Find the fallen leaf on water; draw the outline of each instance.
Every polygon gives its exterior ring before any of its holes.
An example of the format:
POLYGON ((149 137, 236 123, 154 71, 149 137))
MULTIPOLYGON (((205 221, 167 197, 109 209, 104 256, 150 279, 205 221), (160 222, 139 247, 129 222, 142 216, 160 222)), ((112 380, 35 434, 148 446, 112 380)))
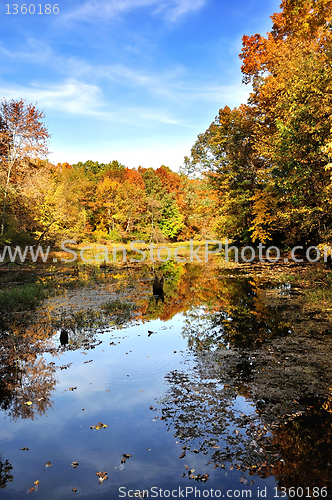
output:
POLYGON ((94 429, 98 430, 102 428, 106 428, 109 426, 106 424, 101 423, 103 422, 99 422, 98 424, 94 426, 90 426, 90 429, 94 429))
POLYGON ((30 449, 27 447, 22 447, 21 450, 29 451, 28 450, 30 449))
POLYGON ((76 487, 72 489, 73 492, 77 492, 77 488, 76 487))
POLYGON ((75 468, 78 467, 79 463, 77 462, 73 462, 72 461, 71 466, 75 468))
POLYGON ((45 467, 47 468, 52 466, 52 464, 49 460, 46 464, 45 462, 45 467))
POLYGON ((125 463, 127 459, 131 458, 132 455, 128 454, 123 454, 123 456, 121 458, 121 464, 124 464, 125 463))
POLYGON ((179 458, 181 459, 185 457, 186 456, 186 452, 184 451, 183 451, 179 458))
POLYGON ((28 401, 23 404, 25 404, 29 406, 33 404, 31 401, 28 401))
POLYGON ((108 473, 104 471, 102 472, 97 472, 96 474, 99 478, 99 483, 104 483, 102 482, 108 479, 107 474, 108 473))
POLYGON ((76 390, 78 388, 76 387, 70 387, 69 390, 72 391, 76 390))
POLYGON ((247 483, 248 485, 248 480, 244 477, 243 476, 240 478, 240 482, 246 485, 247 483))
POLYGON ((35 491, 38 491, 38 487, 40 483, 39 484, 39 480, 35 481, 34 482, 34 487, 30 487, 28 491, 27 489, 27 494, 29 494, 35 491))

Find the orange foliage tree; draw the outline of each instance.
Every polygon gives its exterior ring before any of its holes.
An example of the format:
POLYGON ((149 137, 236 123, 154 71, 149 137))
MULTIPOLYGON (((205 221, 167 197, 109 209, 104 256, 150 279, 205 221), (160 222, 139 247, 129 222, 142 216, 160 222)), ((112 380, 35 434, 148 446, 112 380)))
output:
POLYGON ((4 234, 5 217, 7 197, 12 170, 14 166, 24 166, 29 158, 44 157, 47 155, 48 151, 47 141, 50 136, 46 127, 42 121, 44 117, 43 112, 38 111, 34 105, 30 104, 26 105, 24 100, 10 100, 2 99, 0 106, 0 167, 5 173, 5 182, 3 190, 3 205, 1 227, 1 235, 4 234))

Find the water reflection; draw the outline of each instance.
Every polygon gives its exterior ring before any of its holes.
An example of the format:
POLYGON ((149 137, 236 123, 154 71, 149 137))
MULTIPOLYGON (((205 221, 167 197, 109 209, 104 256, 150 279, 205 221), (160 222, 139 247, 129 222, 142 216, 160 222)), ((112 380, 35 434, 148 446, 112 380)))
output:
POLYGON ((69 339, 67 330, 63 329, 61 329, 60 338, 60 344, 61 346, 65 346, 69 343, 68 342, 69 339))
POLYGON ((13 467, 8 460, 2 461, 1 456, 0 457, 0 489, 4 489, 8 483, 13 481, 13 476, 11 473, 13 467))
POLYGON ((96 326, 105 325, 105 319, 101 321, 101 315, 92 311, 75 313, 70 316, 62 316, 61 320, 54 318, 43 318, 28 326, 18 323, 6 324, 6 329, 0 332, 1 347, 0 352, 0 409, 14 420, 21 419, 33 419, 47 413, 53 407, 52 394, 56 390, 57 378, 57 367, 56 362, 65 350, 75 350, 79 348, 92 349, 96 344, 96 326), (61 324, 66 324, 68 329, 61 328, 61 324))
POLYGON ((160 278, 157 277, 157 275, 154 279, 153 284, 153 294, 157 305, 159 300, 161 300, 161 302, 164 302, 164 290, 163 288, 164 284, 164 280, 163 276, 160 278))
MULTIPOLYGON (((211 280, 216 297, 222 296, 221 302, 211 300, 200 307, 191 307, 186 311, 183 332, 195 357, 195 363, 191 370, 169 372, 165 378, 170 388, 159 409, 169 428, 183 445, 185 456, 195 453, 204 453, 214 468, 242 471, 241 482, 249 485, 255 475, 264 478, 274 476, 280 487, 308 487, 311 495, 314 487, 332 487, 331 441, 332 431, 331 405, 332 367, 331 363, 332 343, 330 336, 310 332, 306 326, 305 317, 301 320, 299 303, 292 300, 290 286, 270 283, 260 278, 229 277, 220 275, 215 281, 211 280)), ((189 470, 188 479, 201 479, 189 470)))
POLYGON ((12 419, 28 418, 32 419, 36 416, 44 414, 52 405, 51 394, 56 385, 56 370, 54 362, 48 362, 41 356, 47 352, 53 356, 57 356, 57 351, 50 341, 50 336, 53 332, 50 325, 36 324, 27 328, 13 325, 10 331, 2 332, 1 337, 0 364, 0 408, 5 411, 12 419))
MULTIPOLYGON (((60 312, 42 320, 35 318, 29 327, 12 324, 2 329, 0 357, 0 409, 14 420, 32 420, 36 417, 52 413, 51 408, 57 405, 67 438, 85 445, 82 456, 89 455, 95 439, 100 439, 95 446, 98 461, 104 462, 114 444, 119 457, 140 442, 151 436, 151 418, 145 417, 151 403, 135 407, 146 389, 152 399, 157 398, 159 411, 154 406, 154 425, 157 420, 170 431, 166 440, 163 426, 153 430, 164 454, 171 457, 174 444, 181 443, 181 458, 166 458, 174 484, 183 473, 183 481, 212 482, 228 481, 226 474, 237 474, 236 480, 248 487, 255 481, 274 477, 279 486, 296 487, 332 486, 331 452, 332 414, 332 341, 323 322, 313 336, 313 325, 306 320, 299 297, 294 297, 289 283, 274 283, 257 276, 246 276, 214 267, 168 262, 157 268, 144 268, 121 277, 121 295, 107 293, 101 309, 89 308, 60 312), (115 429, 120 415, 127 442, 125 449, 120 449, 116 431, 107 442, 96 432, 88 436, 80 429, 102 421, 108 423, 111 414, 115 429), (131 317, 142 320, 144 328, 123 347, 125 337, 120 335, 131 317), (60 367, 62 376, 73 377, 62 392, 56 390, 60 367), (178 344, 188 348, 175 370, 172 356, 179 355, 178 344), (163 336, 163 330, 169 328, 172 318, 179 322, 179 330, 163 336), (91 349, 96 350, 80 364, 79 370, 72 362, 91 349), (111 403, 106 402, 104 388, 102 397, 97 398, 99 387, 108 382, 107 390, 111 403), (67 411, 71 404, 74 423, 67 427, 67 411), (159 371, 167 383, 165 395, 163 383, 156 381, 159 371), (120 328, 110 342, 105 335, 116 328, 120 328), (66 399, 69 386, 76 386, 80 388, 66 399), (90 404, 91 421, 82 421, 90 404), (143 430, 139 436, 130 432, 136 426, 143 430), (149 336, 145 321, 150 321, 149 330, 159 334, 149 336), (196 462, 200 465, 195 472, 190 464, 196 462), (87 397, 76 380, 90 393, 87 397), (139 373, 147 373, 153 377, 139 377, 139 373), (144 389, 139 385, 143 379, 147 381, 144 389), (150 359, 151 349, 157 358, 150 359), (136 423, 138 413, 143 419, 136 423)), ((11 465, 7 460, 0 463, 0 486, 12 482, 11 465)), ((162 458, 155 454, 149 468, 150 474, 162 458)), ((133 479, 125 475, 125 481, 145 478, 141 469, 133 479)), ((134 452, 132 463, 139 467, 134 452)), ((82 460, 76 455, 69 460, 82 460)))

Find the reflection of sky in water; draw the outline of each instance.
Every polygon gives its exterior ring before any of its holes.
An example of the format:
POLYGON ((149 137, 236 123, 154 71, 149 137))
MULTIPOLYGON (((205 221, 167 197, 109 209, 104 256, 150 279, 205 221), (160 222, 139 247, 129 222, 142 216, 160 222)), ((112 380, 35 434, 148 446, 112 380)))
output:
MULTIPOLYGON (((3 418, 0 430, 1 441, 0 446, 2 460, 7 459, 13 466, 14 481, 0 491, 0 497, 12 500, 26 499, 26 492, 36 480, 41 481, 38 492, 33 493, 36 497, 50 500, 72 498, 72 488, 78 487, 76 496, 89 499, 99 498, 106 499, 118 498, 118 487, 145 489, 153 486, 166 489, 191 486, 200 490, 207 489, 242 488, 239 471, 216 470, 206 464, 207 458, 202 454, 188 453, 184 459, 179 460, 183 448, 171 432, 167 432, 165 422, 155 418, 161 415, 160 411, 151 410, 166 393, 167 385, 164 376, 174 370, 187 371, 194 358, 187 349, 187 341, 181 333, 186 318, 179 314, 166 322, 155 320, 99 335, 102 342, 93 349, 68 350, 58 359, 46 354, 45 359, 60 366, 71 364, 67 369, 57 369, 58 388, 51 396, 53 408, 40 418, 10 422, 9 418, 3 418), (202 484, 181 476, 186 465, 201 474, 208 473, 210 477, 208 483, 202 484), (97 471, 107 471, 109 479, 99 486, 97 471), (123 469, 119 468, 122 454, 131 454, 123 469), (106 429, 97 430, 89 428, 99 422, 109 425, 106 429), (50 460, 53 466, 45 469, 44 464, 50 460), (76 460, 80 465, 75 469, 70 464, 76 460), (19 450, 24 446, 29 447, 29 451, 19 450), (148 330, 156 332, 148 336, 148 330), (69 387, 78 387, 70 392, 69 387)), ((241 396, 234 403, 235 409, 248 414, 254 412, 254 408, 241 396)), ((271 492, 275 482, 273 478, 263 481, 256 477, 255 485, 250 487, 256 493, 256 486, 269 485, 271 492)))

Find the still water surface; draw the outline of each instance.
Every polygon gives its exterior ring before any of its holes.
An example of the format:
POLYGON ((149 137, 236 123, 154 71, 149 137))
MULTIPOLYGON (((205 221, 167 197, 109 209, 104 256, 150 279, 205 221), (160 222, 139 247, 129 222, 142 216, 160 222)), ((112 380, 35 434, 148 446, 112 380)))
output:
POLYGON ((20 500, 30 493, 33 497, 50 500, 71 498, 104 499, 128 498, 133 492, 146 490, 150 498, 241 498, 249 491, 252 498, 294 498, 292 487, 297 490, 296 498, 330 498, 322 488, 331 488, 331 409, 329 388, 332 384, 331 356, 332 350, 329 332, 325 324, 317 331, 312 331, 310 319, 301 316, 298 302, 289 283, 274 283, 262 278, 194 266, 181 267, 177 264, 157 271, 164 274, 163 297, 152 296, 153 273, 149 269, 134 275, 108 280, 84 290, 73 290, 64 297, 48 300, 36 314, 35 323, 23 333, 14 328, 2 334, 1 365, 0 498, 20 500), (124 319, 101 321, 92 316, 100 304, 114 298, 119 291, 117 281, 137 306, 134 318, 129 322, 124 319), (68 344, 60 345, 60 334, 64 329, 68 334, 68 344), (77 311, 82 309, 82 292, 85 296, 84 312, 78 318, 77 311), (107 473, 107 479, 100 482, 98 472, 107 473))

